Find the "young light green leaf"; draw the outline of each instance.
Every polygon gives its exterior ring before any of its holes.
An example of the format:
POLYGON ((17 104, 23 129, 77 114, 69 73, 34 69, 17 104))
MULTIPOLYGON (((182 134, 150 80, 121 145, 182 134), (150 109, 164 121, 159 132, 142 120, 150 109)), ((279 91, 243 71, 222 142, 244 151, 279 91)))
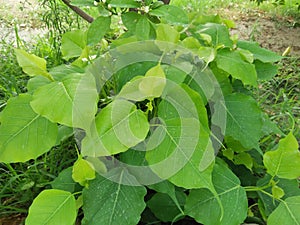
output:
POLYGON ((245 85, 251 85, 255 87, 257 86, 257 74, 254 65, 244 61, 239 53, 237 52, 230 51, 229 49, 223 49, 218 52, 216 59, 217 67, 225 71, 230 74, 234 78, 241 80, 245 85))
POLYGON ((95 176, 95 171, 91 164, 87 161, 82 158, 82 156, 79 156, 79 157, 76 161, 73 166, 72 175, 73 180, 77 182, 81 185, 87 187, 88 187, 88 182, 91 180, 95 179, 96 175, 95 176))
POLYGON ((74 31, 70 31, 63 34, 61 44, 62 44, 61 49, 63 57, 67 60, 71 58, 78 57, 80 56, 82 52, 86 45, 86 33, 80 30, 76 30, 74 31))
POLYGON ((278 199, 282 198, 285 194, 284 190, 278 186, 276 185, 275 184, 272 188, 272 194, 274 197, 274 198, 278 199))
POLYGON ((177 25, 188 24, 189 21, 187 13, 182 9, 176 6, 172 5, 161 5, 161 6, 154 9, 149 12, 150 15, 160 17, 162 18, 170 24, 177 25))
POLYGON ((90 45, 94 45, 100 42, 101 40, 110 28, 111 21, 111 17, 108 17, 100 16, 94 20, 89 27, 87 33, 87 44, 90 45))
POLYGON ((132 176, 125 170, 118 170, 108 176, 114 180, 118 179, 118 182, 114 182, 109 179, 97 175, 96 179, 90 182, 89 188, 85 188, 83 191, 83 205, 84 217, 82 223, 90 225, 100 225, 98 224, 113 225, 119 224, 126 225, 134 225, 139 223, 140 216, 146 205, 144 202, 144 197, 146 194, 146 189, 142 186, 133 186, 123 185, 124 179, 128 179, 128 176, 132 176))
POLYGON ((15 49, 14 48, 18 63, 22 68, 25 73, 31 76, 43 76, 49 79, 49 80, 53 80, 52 76, 47 72, 46 63, 45 59, 39 57, 33 54, 30 54, 25 51, 21 49, 15 49))
POLYGON ((145 40, 149 39, 150 29, 150 23, 145 15, 143 16, 141 16, 136 24, 135 36, 136 35, 138 39, 139 40, 145 40))
POLYGON ((154 67, 147 71, 143 80, 140 82, 139 87, 139 91, 146 96, 148 97, 146 98, 156 98, 161 96, 163 91, 166 84, 166 79, 165 74, 160 64, 158 64, 158 65, 154 67))
MULTIPOLYGON (((261 136, 262 122, 262 115, 261 111, 256 102, 252 97, 244 94, 239 93, 236 93, 225 96, 225 103, 220 103, 215 105, 215 110, 226 110, 227 112, 226 126, 225 135, 230 136, 234 139, 240 142, 245 148, 249 149, 254 148, 259 149, 258 144, 259 140, 261 136)), ((216 120, 219 119, 216 114, 212 119, 217 124, 221 122, 216 120)))
POLYGON ((107 106, 100 111, 95 120, 97 130, 97 134, 92 134, 92 136, 87 136, 83 139, 82 146, 82 154, 86 156, 103 156, 115 154, 125 151, 134 146, 140 142, 144 140, 149 130, 149 124, 145 115, 141 110, 138 110, 134 104, 128 101, 122 100, 115 100, 107 106))
POLYGON ((240 40, 237 44, 237 47, 247 50, 248 50, 253 53, 254 59, 260 60, 261 62, 268 63, 273 63, 281 60, 282 58, 282 57, 271 51, 260 47, 258 43, 249 41, 244 41, 240 40))
POLYGON ((175 43, 179 42, 180 36, 179 32, 169 25, 167 24, 161 24, 157 25, 156 33, 157 37, 156 39, 159 41, 175 43))
POLYGON ((185 213, 190 216, 196 219, 197 222, 207 225, 238 225, 242 223, 247 216, 247 212, 248 206, 246 193, 240 185, 240 181, 236 175, 232 173, 230 169, 224 165, 220 163, 215 165, 212 177, 215 188, 219 197, 224 210, 224 214, 221 218, 221 210, 216 197, 209 190, 205 189, 195 189, 191 190, 186 202, 185 209, 185 213))
POLYGON ((297 179, 300 175, 300 153, 298 149, 298 143, 296 139, 291 132, 287 136, 279 141, 279 144, 277 149, 273 151, 269 151, 264 154, 263 161, 268 173, 273 176, 277 176, 281 178, 292 179, 297 179))
POLYGON ((26 225, 52 225, 56 224, 65 225, 73 225, 75 222, 77 214, 76 205, 74 196, 70 193, 62 190, 51 189, 49 190, 45 190, 40 193, 34 200, 32 204, 29 209, 29 213, 26 219, 26 225))
POLYGON ((253 164, 253 159, 250 154, 249 154, 245 152, 241 152, 241 153, 234 155, 234 156, 233 160, 236 165, 244 165, 247 169, 252 170, 253 164))
POLYGON ((97 94, 95 81, 92 75, 86 74, 69 74, 65 76, 60 80, 38 88, 34 93, 31 105, 34 111, 50 120, 50 121, 58 123, 71 127, 76 127, 85 129, 89 129, 91 123, 94 119, 97 109, 98 92, 97 94))
POLYGON ((300 196, 294 196, 288 198, 281 202, 277 208, 271 213, 267 221, 268 225, 288 224, 289 225, 299 225, 300 223, 300 196))
POLYGON ((55 144, 58 130, 57 125, 52 123, 45 118, 35 113, 30 106, 30 102, 33 97, 27 94, 23 94, 9 100, 6 107, 1 114, 0 137, 0 161, 5 163, 24 162, 30 159, 34 159, 51 149, 55 144))

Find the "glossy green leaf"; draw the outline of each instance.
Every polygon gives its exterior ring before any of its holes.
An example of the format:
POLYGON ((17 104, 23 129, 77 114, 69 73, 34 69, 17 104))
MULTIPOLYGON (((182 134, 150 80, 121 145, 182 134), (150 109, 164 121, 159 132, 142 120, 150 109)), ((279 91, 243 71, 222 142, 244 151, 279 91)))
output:
POLYGON ((127 179, 127 176, 132 176, 125 170, 119 170, 107 176, 120 181, 117 183, 98 175, 95 180, 90 182, 89 188, 85 188, 83 191, 83 206, 84 216, 82 224, 95 225, 103 224, 108 225, 114 225, 118 224, 127 225, 137 225, 140 219, 140 215, 146 206, 144 202, 144 197, 146 194, 146 189, 142 186, 133 186, 123 185, 124 179, 127 179))
POLYGON ((86 33, 80 30, 76 30, 74 31, 70 31, 63 34, 61 44, 62 44, 61 49, 63 57, 67 60, 71 58, 78 57, 80 56, 82 52, 86 45, 86 33))
POLYGON ((257 76, 259 80, 269 80, 275 76, 278 72, 278 68, 277 66, 272 64, 273 63, 264 63, 258 60, 255 60, 254 62, 255 68, 257 72, 257 76))
POLYGON ((135 36, 136 35, 138 39, 139 40, 145 40, 149 39, 150 31, 150 26, 151 26, 149 21, 148 20, 146 16, 141 16, 136 24, 135 36))
POLYGON ((110 28, 111 21, 111 17, 106 17, 100 16, 94 20, 89 27, 87 33, 87 44, 90 45, 94 45, 100 42, 101 40, 110 28))
POLYGON ((18 63, 22 68, 25 73, 31 76, 43 76, 51 80, 53 79, 51 75, 47 72, 46 64, 46 60, 37 56, 33 54, 30 54, 25 51, 21 49, 15 49, 14 48, 18 63))
POLYGON ((129 8, 137 8, 141 5, 140 4, 138 1, 134 0, 111 0, 109 4, 113 7, 129 8))
POLYGON ((43 76, 38 76, 31 78, 27 83, 27 89, 29 94, 30 92, 30 94, 34 92, 34 90, 35 90, 40 87, 50 83, 52 82, 47 78, 43 76))
POLYGON ((228 49, 223 49, 219 51, 216 57, 216 61, 218 68, 219 68, 225 71, 230 74, 234 78, 241 80, 245 85, 251 85, 255 87, 257 86, 257 74, 254 65, 244 61, 240 55, 239 53, 231 51, 228 49))
POLYGON ((277 149, 273 151, 269 151, 264 154, 263 161, 268 173, 273 176, 277 176, 281 178, 292 179, 297 179, 300 175, 300 153, 298 149, 298 143, 296 139, 291 132, 286 137, 280 140, 277 149))
MULTIPOLYGON (((169 195, 162 193, 155 193, 147 203, 147 205, 151 210, 157 218, 164 222, 169 222, 176 221, 177 218, 182 214, 174 202, 170 197, 169 195)), ((186 195, 182 192, 177 192, 177 194, 178 202, 182 208, 184 204, 186 199, 186 195)))
POLYGON ((182 210, 182 206, 181 203, 183 203, 179 201, 176 195, 175 185, 166 180, 164 180, 164 181, 150 185, 147 187, 155 191, 161 193, 168 195, 171 200, 172 198, 173 203, 182 214, 184 214, 182 210))
POLYGON ((96 88, 95 81, 92 75, 78 74, 68 74, 60 80, 38 88, 34 93, 31 105, 34 111, 47 118, 51 121, 72 127, 77 127, 85 129, 89 128, 90 124, 94 119, 97 109, 98 94, 96 88))
POLYGON ((185 209, 185 213, 190 216, 196 219, 197 222, 207 225, 238 225, 242 223, 247 216, 247 212, 248 206, 246 193, 241 186, 238 178, 227 166, 222 164, 215 164, 214 170, 212 176, 213 181, 214 185, 222 204, 224 211, 223 217, 221 214, 221 210, 217 200, 215 196, 210 192, 206 189, 195 189, 191 190, 186 202, 185 209))
POLYGON ((7 105, 1 114, 0 129, 0 161, 5 163, 20 162, 24 162, 30 159, 34 159, 51 149, 55 144, 58 130, 57 125, 52 123, 45 118, 35 113, 30 106, 30 102, 33 97, 27 94, 23 94, 11 99, 7 102, 7 105))
POLYGON ((163 124, 158 125, 148 142, 146 158, 154 172, 160 177, 164 179, 168 179, 177 186, 188 188, 212 187, 211 180, 211 176, 213 160, 205 163, 200 166, 201 162, 206 159, 204 156, 206 151, 213 151, 208 140, 209 138, 207 119, 207 113, 201 97, 187 86, 181 85, 166 91, 168 101, 163 100, 158 107, 158 115, 163 120, 163 124))
POLYGON ((260 60, 261 62, 268 63, 268 62, 271 63, 279 61, 283 58, 282 57, 271 51, 260 47, 258 43, 249 41, 238 41, 237 45, 238 47, 243 49, 248 50, 253 53, 254 59, 260 60))
POLYGON ((293 196, 295 197, 290 197, 281 202, 277 208, 272 212, 267 221, 269 225, 287 224, 290 225, 299 225, 300 223, 300 196, 293 196))
POLYGON ((96 175, 95 176, 95 171, 91 164, 80 156, 79 157, 76 161, 73 166, 72 175, 73 180, 79 183, 80 185, 88 187, 88 182, 91 180, 95 179, 96 175))
POLYGON ((97 130, 97 134, 92 134, 92 136, 87 136, 83 139, 82 146, 82 154, 85 156, 102 156, 115 154, 123 152, 136 145, 140 142, 144 140, 149 130, 149 124, 145 115, 141 110, 138 110, 134 104, 128 101, 122 100, 115 100, 107 106, 100 111, 95 120, 97 130))
MULTIPOLYGON (((244 147, 249 149, 254 148, 258 149, 258 142, 261 137, 262 121, 261 111, 256 102, 252 97, 244 94, 239 93, 235 93, 225 96, 225 103, 226 104, 222 103, 215 105, 215 111, 220 110, 221 112, 226 109, 227 113, 226 126, 225 135, 230 136, 234 139, 240 142, 244 147)), ((216 113, 216 116, 213 116, 213 121, 217 124, 221 123, 216 113)))
POLYGON ((149 14, 153 16, 157 16, 162 18, 170 24, 179 25, 184 24, 188 24, 188 22, 189 22, 187 13, 182 9, 176 6, 172 5, 161 5, 161 6, 154 9, 149 12, 149 14))
POLYGON ((75 222, 77 214, 75 200, 74 196, 70 193, 62 190, 51 189, 49 190, 45 190, 40 193, 34 200, 32 204, 29 209, 29 213, 26 219, 26 225, 52 225, 56 224, 63 225, 73 225, 75 222))
POLYGON ((230 39, 230 35, 228 30, 225 26, 221 24, 211 23, 206 23, 206 24, 199 26, 199 28, 197 32, 201 34, 205 34, 209 35, 212 39, 212 42, 213 46, 223 46, 227 47, 232 48, 233 44, 232 40, 230 39))
POLYGON ((77 185, 78 185, 72 178, 72 167, 68 167, 67 169, 62 170, 56 178, 51 182, 51 186, 53 189, 57 189, 66 191, 72 193, 74 192, 77 185))

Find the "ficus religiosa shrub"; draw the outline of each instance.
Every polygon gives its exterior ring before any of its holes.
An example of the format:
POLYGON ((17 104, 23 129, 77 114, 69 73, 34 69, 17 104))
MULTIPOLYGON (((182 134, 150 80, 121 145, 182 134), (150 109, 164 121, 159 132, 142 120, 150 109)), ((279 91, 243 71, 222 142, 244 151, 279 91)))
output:
POLYGON ((260 81, 270 79, 278 72, 275 64, 282 58, 271 51, 259 47, 257 43, 239 40, 228 33, 234 23, 216 16, 207 16, 194 13, 189 14, 173 5, 166 5, 159 1, 115 0, 98 2, 75 0, 70 4, 90 7, 97 16, 86 30, 76 30, 65 33, 62 38, 61 49, 66 64, 48 69, 45 60, 20 49, 15 50, 19 65, 31 77, 27 85, 28 92, 10 99, 0 115, 0 161, 7 164, 27 161, 38 157, 49 151, 66 137, 74 137, 79 156, 73 166, 62 171, 49 188, 41 192, 33 201, 26 219, 28 225, 50 224, 74 224, 76 219, 87 225, 117 225, 156 224, 160 222, 195 223, 210 225, 237 225, 246 221, 269 225, 286 224, 300 224, 300 193, 298 179, 300 175, 300 155, 297 142, 292 132, 284 135, 261 109, 253 96, 253 90, 257 88, 260 81), (278 145, 271 149, 262 146, 262 140, 267 137, 280 137, 278 145))

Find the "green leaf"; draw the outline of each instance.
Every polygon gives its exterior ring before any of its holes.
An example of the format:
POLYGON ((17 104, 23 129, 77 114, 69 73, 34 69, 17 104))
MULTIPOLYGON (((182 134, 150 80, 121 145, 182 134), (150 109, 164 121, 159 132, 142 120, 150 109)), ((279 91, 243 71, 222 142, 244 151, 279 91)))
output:
MULTIPOLYGON (((295 180, 280 179, 276 177, 275 176, 274 181, 278 187, 282 189, 284 191, 284 195, 282 198, 283 200, 290 197, 295 196, 300 196, 300 191, 298 182, 299 181, 295 180)), ((264 189, 267 194, 263 192, 258 192, 259 197, 263 204, 264 208, 264 213, 268 216, 273 212, 278 205, 279 205, 280 201, 274 198, 273 195, 271 187, 264 189)), ((267 185, 270 183, 271 177, 271 176, 267 174, 263 179, 258 180, 257 185, 258 187, 262 187, 267 185)))
POLYGON ((86 33, 80 30, 76 30, 74 31, 70 31, 63 34, 61 44, 61 49, 63 57, 63 58, 67 60, 71 58, 78 57, 80 56, 82 52, 86 45, 86 33))
POLYGON ((135 77, 129 82, 124 85, 118 96, 118 98, 124 98, 130 100, 137 101, 141 101, 146 99, 150 99, 156 98, 161 96, 163 91, 166 84, 166 77, 164 72, 160 64, 157 65, 151 68, 146 72, 145 76, 137 76, 135 77))
POLYGON ((145 40, 149 39, 150 29, 150 23, 147 18, 146 16, 141 16, 136 24, 136 28, 135 33, 139 41, 140 40, 145 40))
POLYGON ((300 196, 293 196, 295 197, 290 197, 280 203, 278 207, 272 212, 267 221, 269 225, 287 224, 290 225, 299 225, 300 223, 300 213, 299 215, 300 209, 300 196))
POLYGON ((128 179, 128 176, 132 176, 125 170, 118 170, 111 174, 107 176, 118 181, 118 183, 97 175, 95 180, 91 181, 89 187, 83 190, 83 199, 84 203, 83 205, 84 217, 82 223, 90 225, 100 225, 98 224, 113 225, 119 224, 126 225, 134 225, 139 223, 140 216, 146 205, 144 202, 144 197, 146 194, 146 189, 142 186, 133 186, 123 185, 124 179, 128 179))
POLYGON ((278 68, 277 66, 272 64, 273 63, 264 63, 258 60, 255 60, 254 63, 256 70, 258 79, 261 80, 269 80, 275 76, 278 72, 278 68))
POLYGON ((77 214, 76 206, 74 197, 71 193, 60 190, 53 189, 49 190, 45 190, 40 193, 34 200, 32 204, 29 209, 29 213, 26 219, 26 225, 52 225, 56 224, 65 225, 73 225, 75 222, 77 214))
POLYGON ((89 129, 91 123, 94 119, 97 109, 98 94, 96 88, 95 81, 92 75, 86 74, 80 74, 69 74, 65 76, 60 80, 38 88, 34 93, 31 105, 35 112, 49 119, 50 121, 58 123, 71 127, 76 127, 85 129, 89 129))
POLYGON ((123 152, 136 145, 140 142, 144 140, 149 130, 149 124, 145 115, 141 110, 138 110, 134 104, 128 101, 122 100, 115 100, 107 106, 100 111, 95 120, 97 130, 95 135, 93 132, 92 136, 87 136, 83 139, 82 146, 82 154, 86 156, 103 156, 115 154, 123 152))
POLYGON ((110 28, 111 21, 111 17, 106 17, 100 16, 94 20, 89 27, 87 33, 87 44, 90 45, 94 45, 100 42, 101 40, 110 28))
POLYGON ((74 192, 77 185, 78 185, 72 178, 72 167, 73 166, 69 167, 60 172, 58 176, 51 182, 51 186, 53 189, 57 189, 66 191, 72 193, 74 192))
POLYGON ((30 79, 29 80, 27 84, 27 87, 28 93, 32 94, 30 93, 32 93, 38 88, 47 84, 51 83, 51 81, 47 78, 43 76, 38 76, 34 77, 30 79))
POLYGON ((157 35, 156 39, 159 41, 175 43, 179 42, 180 36, 179 32, 169 25, 167 24, 159 24, 158 26, 157 24, 156 35, 157 35))
POLYGON ((233 52, 228 49, 223 49, 218 52, 216 59, 217 67, 223 70, 232 75, 232 77, 240 80, 246 85, 251 85, 255 87, 257 86, 257 74, 254 65, 244 61, 241 56, 238 52, 233 52))
POLYGON ((71 0, 71 4, 75 6, 88 6, 93 7, 94 5, 94 1, 92 0, 71 0))
POLYGON ((164 181, 150 185, 147 187, 160 193, 166 194, 171 198, 179 211, 180 212, 183 214, 184 214, 182 210, 182 206, 177 198, 176 194, 175 185, 166 180, 164 180, 164 181))
POLYGON ((111 0, 109 4, 113 7, 128 8, 136 8, 140 7, 140 3, 134 0, 111 0))
POLYGON ((286 137, 280 140, 277 149, 273 151, 269 151, 264 154, 263 161, 268 173, 273 176, 277 176, 281 178, 292 179, 297 179, 300 175, 300 153, 298 149, 298 143, 296 139, 291 132, 286 137))
POLYGON ((252 170, 253 164, 253 159, 251 155, 245 152, 242 152, 240 153, 236 155, 235 154, 233 160, 236 165, 244 165, 247 169, 252 170))
POLYGON ((166 79, 165 74, 160 64, 158 64, 158 65, 154 67, 147 71, 143 80, 140 82, 139 87, 140 92, 149 98, 156 98, 161 96, 163 91, 166 84, 166 79))
MULTIPOLYGON (((227 111, 226 126, 225 135, 230 136, 234 139, 240 142, 244 147, 249 149, 254 148, 259 149, 258 145, 261 135, 262 124, 262 120, 261 111, 256 102, 252 97, 244 94, 239 93, 236 93, 225 96, 225 105, 222 103, 217 104, 214 106, 216 111, 220 110, 222 113, 225 109, 227 111)), ((219 124, 221 123, 216 113, 212 119, 214 123, 219 124)))
POLYGON ((272 194, 274 197, 274 198, 278 199, 282 198, 285 194, 284 190, 278 186, 276 185, 275 184, 272 188, 272 194))
POLYGON ((283 58, 282 57, 271 51, 260 47, 258 43, 254 42, 246 41, 238 41, 237 46, 238 47, 243 49, 248 50, 253 53, 254 59, 260 60, 262 62, 267 63, 271 63, 279 61, 283 58))
POLYGON ((228 28, 225 26, 221 24, 211 23, 207 23, 203 25, 200 25, 198 30, 197 33, 202 34, 207 34, 211 36, 213 46, 217 47, 219 46, 223 46, 231 48, 233 47, 233 43, 231 39, 230 40, 230 36, 228 28))
POLYGON ((27 52, 21 49, 14 49, 17 59, 18 63, 22 68, 25 73, 31 76, 43 76, 49 79, 49 80, 53 80, 52 76, 47 72, 46 63, 45 59, 35 56, 37 55, 27 53, 27 52))
POLYGON ((161 6, 154 9, 149 12, 150 15, 160 17, 162 18, 170 24, 177 25, 188 24, 189 21, 187 13, 182 9, 176 6, 172 5, 161 5, 161 6))
POLYGON ((82 158, 82 156, 79 156, 79 157, 76 161, 73 166, 72 175, 73 180, 79 183, 80 185, 88 187, 88 181, 95 179, 96 175, 95 176, 95 171, 91 164, 87 161, 82 158))
MULTIPOLYGON (((176 221, 176 220, 180 214, 182 214, 174 202, 170 197, 169 195, 162 193, 157 193, 152 196, 152 197, 147 203, 147 205, 151 210, 157 218, 164 222, 171 222, 176 221)), ((182 192, 177 192, 176 191, 179 204, 183 207, 184 204, 186 199, 186 195, 182 192)))
POLYGON ((207 114, 204 104, 200 96, 186 85, 172 87, 167 87, 166 94, 166 99, 159 104, 158 111, 159 118, 163 119, 163 124, 158 125, 154 131, 147 144, 146 158, 152 170, 160 177, 164 179, 168 179, 177 186, 188 188, 212 187, 211 180, 211 176, 213 160, 208 160, 205 156, 207 151, 209 152, 213 151, 209 141, 207 114))
POLYGON ((211 192, 206 189, 195 189, 191 190, 186 202, 185 209, 185 213, 190 216, 196 219, 197 222, 202 223, 206 225, 238 225, 243 222, 247 215, 248 206, 246 193, 242 187, 240 186, 240 182, 238 178, 226 165, 220 164, 215 164, 214 170, 212 175, 213 183, 217 192, 224 210, 224 214, 225 215, 221 216, 221 210, 216 197, 211 192))
POLYGON ((34 159, 48 151, 55 145, 58 130, 57 125, 52 123, 45 118, 35 113, 30 106, 30 102, 33 97, 27 94, 23 94, 11 99, 7 102, 7 105, 1 114, 0 137, 0 161, 5 163, 20 162, 24 162, 30 159, 34 159))
POLYGON ((143 16, 135 12, 129 11, 131 12, 122 13, 121 18, 123 23, 129 31, 136 31, 136 25, 139 20, 139 19, 143 16))

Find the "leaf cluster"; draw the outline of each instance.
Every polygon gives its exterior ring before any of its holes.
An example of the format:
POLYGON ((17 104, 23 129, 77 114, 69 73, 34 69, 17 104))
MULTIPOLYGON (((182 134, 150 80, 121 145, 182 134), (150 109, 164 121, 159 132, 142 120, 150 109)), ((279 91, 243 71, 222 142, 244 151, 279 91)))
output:
POLYGON ((62 38, 62 55, 68 63, 47 70, 45 60, 20 49, 15 50, 18 61, 24 72, 30 76, 26 93, 10 99, 0 115, 0 161, 6 163, 24 162, 36 158, 49 151, 54 146, 59 145, 64 138, 75 136, 78 158, 74 165, 62 171, 52 183, 52 189, 43 190, 30 206, 26 224, 74 224, 78 215, 84 224, 129 224, 185 221, 191 219, 202 224, 240 224, 246 221, 254 221, 261 224, 300 224, 299 207, 300 197, 298 179, 300 175, 300 155, 297 141, 291 132, 280 140, 276 149, 261 149, 260 141, 272 134, 285 136, 260 108, 252 95, 252 89, 258 87, 259 81, 271 79, 278 72, 274 63, 280 61, 281 57, 253 42, 240 41, 230 36, 229 29, 234 25, 232 21, 224 20, 219 17, 185 13, 182 9, 156 1, 115 0, 96 2, 73 0, 73 5, 94 7, 99 15, 86 30, 76 30, 65 33, 62 38), (121 34, 113 39, 110 34, 118 24, 121 34))

